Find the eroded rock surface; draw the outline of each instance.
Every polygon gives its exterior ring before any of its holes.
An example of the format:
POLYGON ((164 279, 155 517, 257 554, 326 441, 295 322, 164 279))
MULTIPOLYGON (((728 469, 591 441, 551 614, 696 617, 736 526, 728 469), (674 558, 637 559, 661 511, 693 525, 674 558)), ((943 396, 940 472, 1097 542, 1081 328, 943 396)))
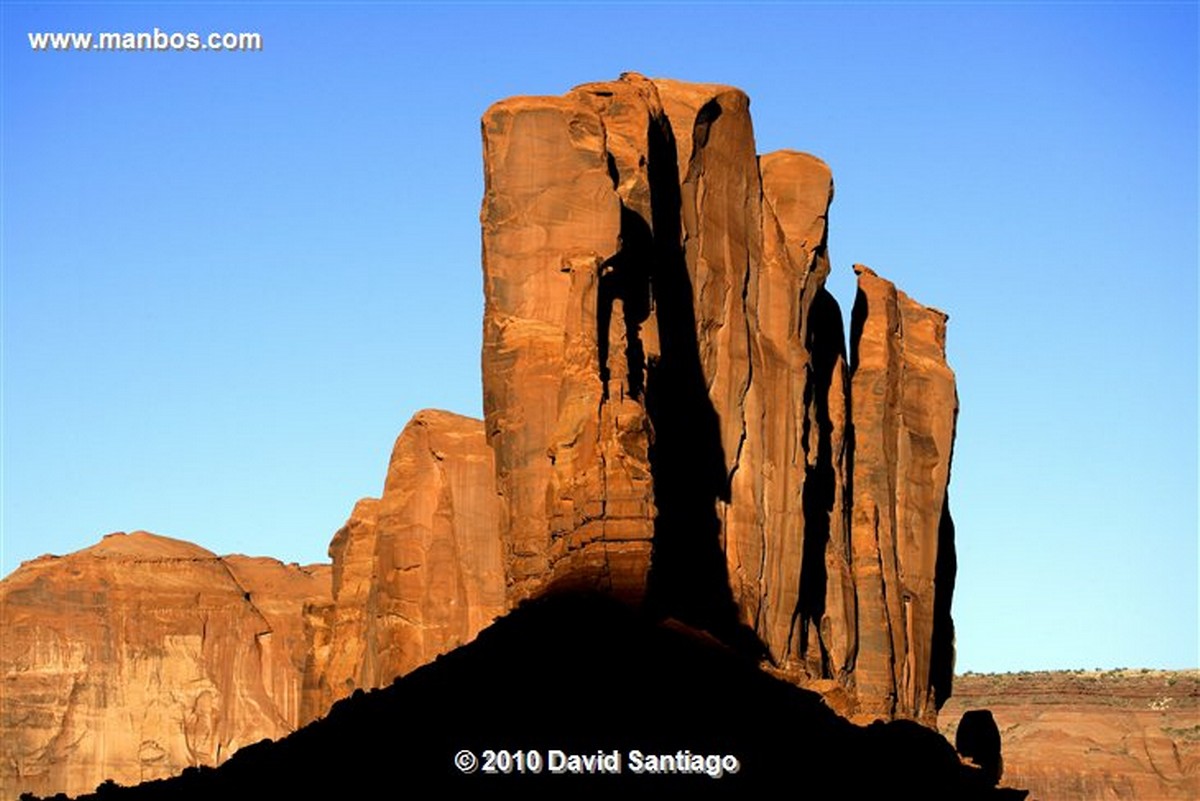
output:
POLYGON ((917 304, 863 268, 848 361, 841 311, 822 285, 828 273, 827 211, 834 192, 829 167, 812 156, 788 150, 756 157, 747 96, 733 87, 626 76, 617 81, 584 85, 561 97, 512 98, 494 105, 484 116, 485 192, 482 215, 486 307, 483 364, 487 433, 495 455, 509 603, 560 587, 599 588, 702 628, 739 647, 761 650, 779 674, 824 692, 835 708, 862 719, 910 717, 930 724, 949 688, 952 647, 949 607, 954 572, 953 537, 946 499, 957 401, 944 350, 945 315, 917 304))
POLYGON ((493 460, 479 420, 428 409, 415 415, 395 442, 382 498, 361 500, 330 546, 333 569, 332 602, 308 610, 313 645, 306 683, 303 719, 308 721, 325 713, 334 702, 359 688, 370 689, 389 684, 395 678, 470 640, 505 609, 493 460))
POLYGON ((652 84, 639 83, 590 92, 582 89, 564 98, 514 98, 494 105, 483 117, 485 192, 482 214, 485 303, 483 362, 485 416, 488 440, 495 453, 497 487, 505 502, 502 535, 511 604, 547 585, 595 586, 639 599, 644 589, 653 532, 653 494, 648 460, 649 426, 644 394, 646 363, 655 353, 645 249, 650 245, 650 192, 644 156, 657 101, 652 84), (610 108, 614 131, 610 138, 598 108, 610 108))
POLYGON ((0 661, 0 798, 27 792, 82 794, 108 778, 126 784, 173 775, 190 766, 220 764, 241 746, 290 733, 298 725, 301 687, 307 649, 301 608, 329 597, 329 567, 286 565, 271 559, 234 556, 221 558, 196 545, 144 532, 111 534, 96 545, 64 557, 47 556, 25 563, 0 583, 0 661))
POLYGON ((853 503, 851 513, 853 568, 858 597, 859 645, 855 668, 860 716, 906 714, 933 723, 941 703, 949 696, 953 669, 953 632, 949 611, 955 568, 953 533, 947 495, 951 452, 958 406, 954 378, 945 361, 945 313, 918 304, 864 266, 856 265, 859 282, 852 322, 853 503))

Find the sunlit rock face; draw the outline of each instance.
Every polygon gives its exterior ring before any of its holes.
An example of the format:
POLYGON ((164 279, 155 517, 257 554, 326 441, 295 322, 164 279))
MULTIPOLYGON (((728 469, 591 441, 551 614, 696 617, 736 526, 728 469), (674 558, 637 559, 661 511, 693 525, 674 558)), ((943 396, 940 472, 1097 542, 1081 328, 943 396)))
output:
POLYGON ((0 583, 0 661, 0 798, 26 792, 82 794, 106 779, 128 784, 175 774, 190 766, 219 764, 244 745, 289 734, 299 723, 301 688, 308 647, 302 608, 329 597, 330 573, 328 566, 301 567, 263 558, 217 556, 196 545, 144 532, 111 534, 96 545, 64 557, 45 556, 24 564, 0 583))
POLYGON ((559 588, 596 588, 707 630, 734 646, 761 650, 776 673, 822 691, 836 709, 859 719, 909 717, 931 724, 948 692, 954 648, 949 612, 954 573, 953 530, 946 499, 957 405, 953 374, 945 363, 945 314, 922 306, 862 267, 848 359, 842 313, 823 285, 828 272, 827 219, 834 188, 828 166, 794 150, 756 156, 748 99, 736 88, 625 75, 618 81, 583 85, 560 97, 514 97, 493 105, 483 117, 485 193, 481 216, 485 289, 483 369, 486 436, 495 453, 508 603, 559 588))
POLYGON ((415 415, 395 442, 382 497, 361 500, 330 546, 333 569, 333 600, 322 608, 308 607, 313 643, 306 680, 303 719, 322 716, 334 702, 356 690, 377 688, 471 639, 504 610, 504 575, 501 557, 492 454, 485 441, 482 421, 427 409, 415 415))
POLYGON ((857 264, 858 288, 852 322, 852 422, 854 434, 853 503, 851 510, 853 568, 859 603, 860 645, 856 668, 860 714, 872 716, 905 715, 935 726, 937 710, 949 696, 953 665, 953 632, 949 606, 955 571, 954 532, 948 506, 947 489, 957 410, 955 381, 945 359, 946 314, 918 304, 867 268, 857 264))

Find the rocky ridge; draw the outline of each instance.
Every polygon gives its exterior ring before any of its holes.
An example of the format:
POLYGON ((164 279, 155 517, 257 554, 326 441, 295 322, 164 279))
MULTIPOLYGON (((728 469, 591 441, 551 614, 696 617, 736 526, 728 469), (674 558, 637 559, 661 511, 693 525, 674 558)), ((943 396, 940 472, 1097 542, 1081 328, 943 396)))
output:
POLYGON ((416 414, 395 442, 382 497, 359 501, 346 525, 336 533, 329 550, 334 565, 330 603, 309 607, 308 614, 314 636, 306 670, 302 719, 306 722, 324 714, 334 702, 358 688, 379 687, 475 637, 478 632, 504 611, 504 581, 493 480, 493 461, 479 420, 429 409, 416 414))

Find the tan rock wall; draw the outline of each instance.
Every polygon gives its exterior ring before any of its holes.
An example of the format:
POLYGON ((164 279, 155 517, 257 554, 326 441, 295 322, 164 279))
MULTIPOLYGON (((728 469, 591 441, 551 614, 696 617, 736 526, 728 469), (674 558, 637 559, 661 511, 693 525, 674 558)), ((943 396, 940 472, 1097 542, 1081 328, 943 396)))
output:
POLYGON ((648 190, 635 155, 646 137, 653 100, 630 86, 613 96, 583 91, 561 98, 513 98, 494 105, 483 117, 485 192, 482 214, 485 299, 483 362, 484 406, 488 440, 495 453, 497 487, 505 505, 501 529, 511 604, 550 583, 595 587, 639 598, 644 588, 652 534, 652 493, 647 454, 649 435, 643 396, 645 361, 653 352, 653 336, 640 330, 648 312, 649 291, 640 250, 646 240, 648 190), (610 112, 614 155, 606 148, 609 132, 597 108, 610 112), (630 199, 631 208, 623 207, 621 191, 630 199))

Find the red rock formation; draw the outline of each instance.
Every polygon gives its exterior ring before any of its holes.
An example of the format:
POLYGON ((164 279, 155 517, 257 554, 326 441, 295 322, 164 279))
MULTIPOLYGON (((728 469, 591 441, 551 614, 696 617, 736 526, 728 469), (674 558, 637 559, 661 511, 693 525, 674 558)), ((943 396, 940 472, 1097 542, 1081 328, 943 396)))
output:
POLYGON ((515 98, 496 104, 483 116, 485 193, 482 215, 485 300, 483 375, 488 441, 495 452, 497 486, 508 512, 501 523, 511 603, 527 596, 536 588, 565 581, 641 597, 653 531, 651 475, 648 462, 649 428, 643 395, 645 360, 654 358, 653 322, 648 320, 649 288, 640 251, 649 240, 649 187, 644 156, 651 117, 660 111, 652 84, 641 82, 579 90, 564 98, 515 98), (612 152, 606 149, 610 136, 597 108, 607 109, 613 123, 612 152))
POLYGON ((928 723, 948 691, 952 656, 948 598, 954 578, 952 532, 945 500, 957 400, 943 348, 945 316, 881 288, 887 283, 865 273, 853 346, 863 357, 851 384, 840 311, 822 287, 829 268, 824 239, 832 182, 827 165, 808 155, 784 151, 756 159, 747 98, 734 88, 628 76, 619 81, 582 86, 559 98, 512 98, 489 108, 483 123, 486 186, 483 210, 485 300, 483 371, 488 439, 495 454, 510 602, 564 585, 602 588, 740 643, 755 636, 777 672, 827 693, 836 708, 867 718, 915 717, 928 723))
POLYGON ((738 604, 782 673, 803 680, 845 678, 854 657, 854 593, 846 554, 845 475, 846 369, 842 320, 835 301, 822 287, 830 268, 826 251, 826 213, 834 191, 828 165, 807 154, 784 151, 762 156, 763 259, 748 296, 752 333, 752 379, 746 401, 746 432, 741 459, 747 468, 734 473, 726 549, 738 604))
POLYGON ((954 575, 953 532, 948 510, 947 489, 957 407, 954 377, 945 360, 945 313, 919 305, 864 266, 858 265, 859 286, 852 321, 852 421, 854 429, 852 540, 854 576, 858 594, 859 644, 855 670, 860 715, 888 717, 898 713, 931 723, 950 690, 953 633, 948 610, 954 575))
POLYGON ((389 684, 393 679, 470 640, 504 610, 504 575, 499 543, 493 460, 485 441, 481 421, 427 409, 415 415, 395 442, 382 498, 361 500, 329 548, 333 564, 333 599, 323 608, 309 608, 313 647, 306 682, 303 717, 306 721, 324 714, 333 703, 358 688, 371 689, 389 684))
POLYGON ((376 688, 464 643, 521 599, 563 588, 599 589, 764 656, 773 672, 823 693, 831 707, 860 721, 904 717, 930 724, 949 691, 954 650, 949 608, 954 575, 953 530, 946 497, 957 405, 953 375, 945 362, 945 314, 921 306, 862 267, 847 360, 841 312, 828 292, 827 213, 834 189, 828 165, 809 155, 787 151, 756 157, 748 99, 738 89, 626 75, 554 98, 510 98, 483 116, 484 424, 446 412, 421 411, 397 438, 382 498, 361 500, 332 543, 332 597, 327 575, 236 557, 220 560, 197 547, 138 533, 69 557, 27 564, 4 583, 4 786, 48 792, 86 790, 105 777, 131 782, 221 760, 234 748, 315 718, 356 688, 376 688))
POLYGON ((108 535, 99 544, 64 557, 47 556, 25 563, 0 583, 0 668, 4 672, 0 699, 0 797, 13 797, 24 791, 82 793, 108 778, 124 784, 173 775, 191 765, 217 765, 243 745, 287 734, 298 725, 300 690, 307 650, 301 612, 303 605, 329 596, 329 567, 284 565, 274 560, 239 556, 220 558, 198 546, 144 532, 108 535))

